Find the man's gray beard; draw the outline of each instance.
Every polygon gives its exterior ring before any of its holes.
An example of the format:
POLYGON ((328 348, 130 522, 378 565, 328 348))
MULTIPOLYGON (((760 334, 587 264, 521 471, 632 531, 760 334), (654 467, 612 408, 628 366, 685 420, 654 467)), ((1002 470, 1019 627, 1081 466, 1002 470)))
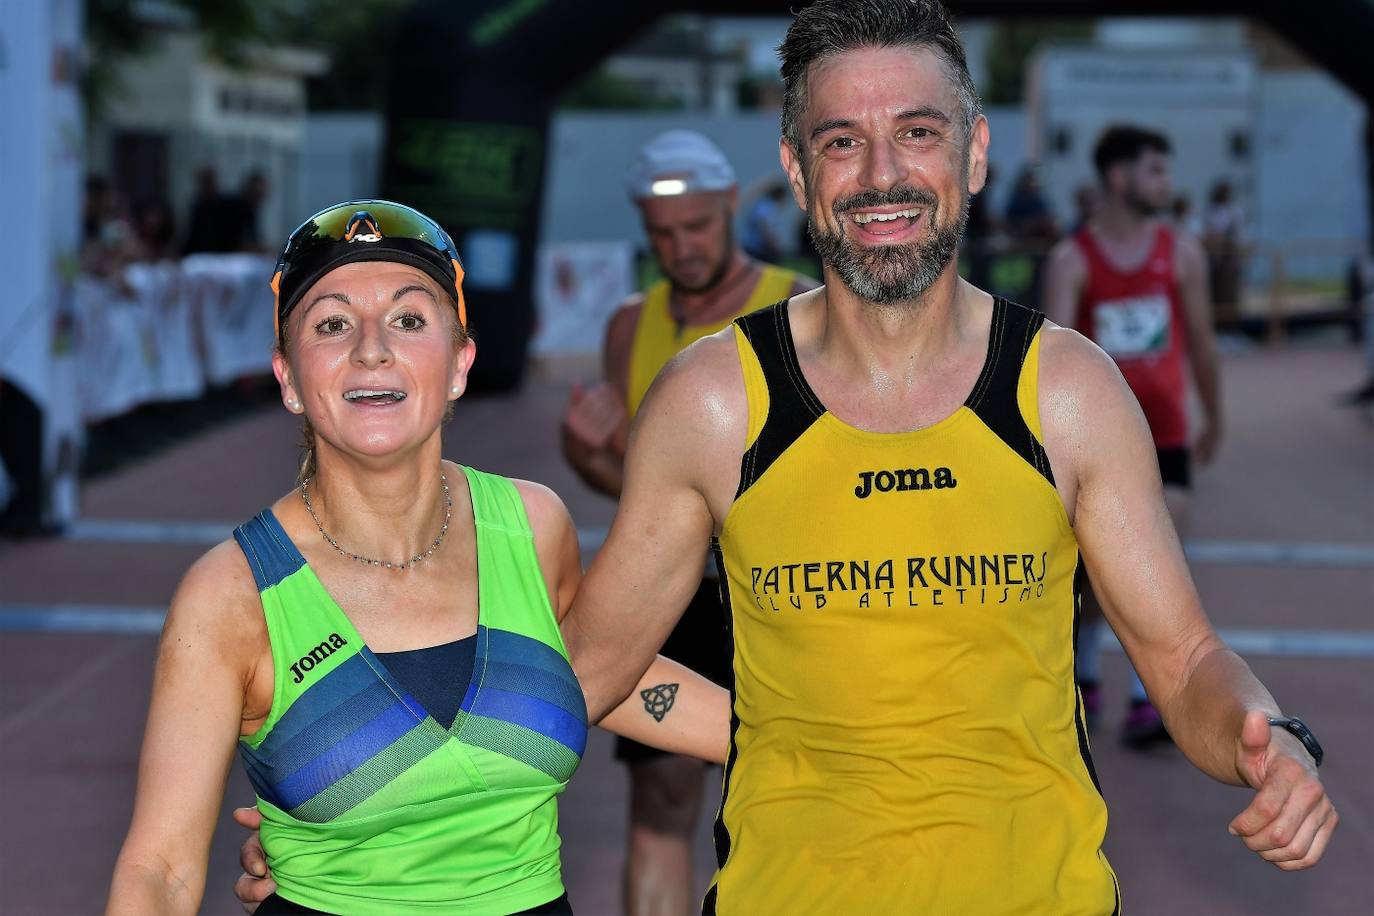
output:
MULTIPOLYGON (((822 260, 834 268, 846 286, 860 298, 876 304, 887 305, 919 299, 935 282, 957 254, 967 223, 970 195, 964 193, 957 219, 950 225, 937 228, 934 235, 925 240, 902 245, 881 246, 862 250, 853 244, 844 233, 830 234, 818 226, 808 207, 807 230, 812 243, 822 260)), ((939 226, 938 204, 926 208, 926 214, 932 225, 939 226)), ((900 198, 891 202, 897 204, 910 202, 900 198)), ((835 216, 842 222, 844 218, 838 211, 835 216)))
POLYGON ((735 247, 733 219, 729 219, 726 224, 725 246, 723 250, 719 261, 706 281, 694 286, 684 284, 665 270, 662 271, 672 288, 677 291, 690 294, 698 294, 707 292, 713 289, 723 281, 731 266, 735 247))

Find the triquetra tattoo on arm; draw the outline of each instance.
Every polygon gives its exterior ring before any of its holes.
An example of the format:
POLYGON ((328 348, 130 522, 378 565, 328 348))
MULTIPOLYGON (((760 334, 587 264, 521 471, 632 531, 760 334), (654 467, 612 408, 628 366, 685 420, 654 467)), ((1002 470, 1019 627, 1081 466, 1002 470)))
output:
POLYGON ((673 707, 679 683, 657 685, 640 691, 646 710, 656 721, 661 722, 673 707))

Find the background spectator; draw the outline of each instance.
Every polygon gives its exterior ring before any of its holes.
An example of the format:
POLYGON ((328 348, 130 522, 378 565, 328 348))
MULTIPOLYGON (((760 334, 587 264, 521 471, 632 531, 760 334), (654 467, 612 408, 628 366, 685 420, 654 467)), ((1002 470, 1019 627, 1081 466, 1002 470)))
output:
POLYGON ((1014 186, 1005 213, 1006 227, 1009 234, 1022 241, 1039 241, 1050 242, 1056 239, 1059 233, 1057 222, 1041 188, 1035 167, 1029 164, 1020 173, 1014 186))
POLYGON ((1239 317, 1240 254, 1240 229, 1242 218, 1239 207, 1234 200, 1232 186, 1223 178, 1213 185, 1204 217, 1202 239, 1208 257, 1212 299, 1217 319, 1233 319, 1239 317))
POLYGON ((184 254, 231 251, 236 247, 230 238, 226 229, 228 223, 225 202, 219 190, 217 174, 212 166, 204 166, 196 172, 196 194, 192 201, 188 221, 188 231, 184 249, 184 254))
POLYGON ((741 246, 751 257, 764 262, 776 264, 787 254, 778 229, 778 223, 786 196, 786 189, 781 182, 770 183, 745 212, 741 237, 741 246))

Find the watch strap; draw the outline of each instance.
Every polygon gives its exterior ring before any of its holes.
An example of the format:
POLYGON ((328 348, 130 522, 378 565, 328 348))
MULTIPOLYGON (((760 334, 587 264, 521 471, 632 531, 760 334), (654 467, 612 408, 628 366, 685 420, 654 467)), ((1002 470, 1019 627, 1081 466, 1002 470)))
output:
POLYGON ((1320 767, 1324 756, 1323 749, 1311 731, 1302 720, 1296 717, 1285 717, 1267 716, 1269 726, 1282 728, 1298 739, 1313 759, 1315 766, 1320 767))

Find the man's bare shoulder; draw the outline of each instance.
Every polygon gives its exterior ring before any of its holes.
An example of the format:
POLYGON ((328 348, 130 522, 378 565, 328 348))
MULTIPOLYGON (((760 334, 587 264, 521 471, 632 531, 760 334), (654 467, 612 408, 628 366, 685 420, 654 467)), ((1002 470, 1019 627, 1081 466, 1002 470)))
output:
POLYGON ((746 445, 749 417, 749 408, 733 325, 691 344, 669 362, 656 378, 635 418, 627 454, 627 482, 621 512, 636 493, 669 493, 685 489, 701 494, 716 521, 723 519, 738 484, 740 460, 746 445), (653 481, 658 489, 647 491, 633 483, 653 481))
POLYGON ((662 421, 683 433, 725 433, 727 438, 737 424, 747 422, 747 404, 734 327, 731 325, 690 345, 670 360, 655 380, 640 412, 643 417, 662 421))
POLYGON ((605 341, 607 349, 623 348, 627 350, 632 343, 645 299, 643 293, 636 293, 623 300, 616 308, 609 319, 606 326, 605 341))
POLYGON ((717 332, 700 339, 685 348, 668 363, 663 374, 676 386, 690 385, 703 392, 721 393, 738 388, 742 391, 742 382, 735 328, 733 324, 717 332))
POLYGON ((1201 242, 1197 237, 1183 230, 1174 230, 1174 257, 1176 267, 1180 274, 1185 274, 1199 270, 1205 265, 1206 261, 1205 251, 1201 242))
POLYGON ((637 292, 622 300, 614 309, 608 323, 612 325, 619 323, 629 323, 633 325, 637 320, 646 300, 645 293, 637 292))
POLYGON ((1048 438, 1055 433, 1073 433, 1075 438, 1109 422, 1120 413, 1139 413, 1139 408, 1116 364, 1101 348, 1077 331, 1046 321, 1041 334, 1038 383, 1042 418, 1048 438))
POLYGON ((1048 382, 1053 387, 1074 386, 1082 382, 1099 383, 1107 379, 1120 378, 1120 372, 1112 358, 1096 344, 1078 331, 1046 320, 1041 334, 1040 353, 1040 385, 1043 390, 1048 382))
POLYGON ((1047 257, 1045 268, 1056 271, 1081 272, 1086 264, 1080 247, 1072 235, 1064 237, 1055 244, 1047 257))

